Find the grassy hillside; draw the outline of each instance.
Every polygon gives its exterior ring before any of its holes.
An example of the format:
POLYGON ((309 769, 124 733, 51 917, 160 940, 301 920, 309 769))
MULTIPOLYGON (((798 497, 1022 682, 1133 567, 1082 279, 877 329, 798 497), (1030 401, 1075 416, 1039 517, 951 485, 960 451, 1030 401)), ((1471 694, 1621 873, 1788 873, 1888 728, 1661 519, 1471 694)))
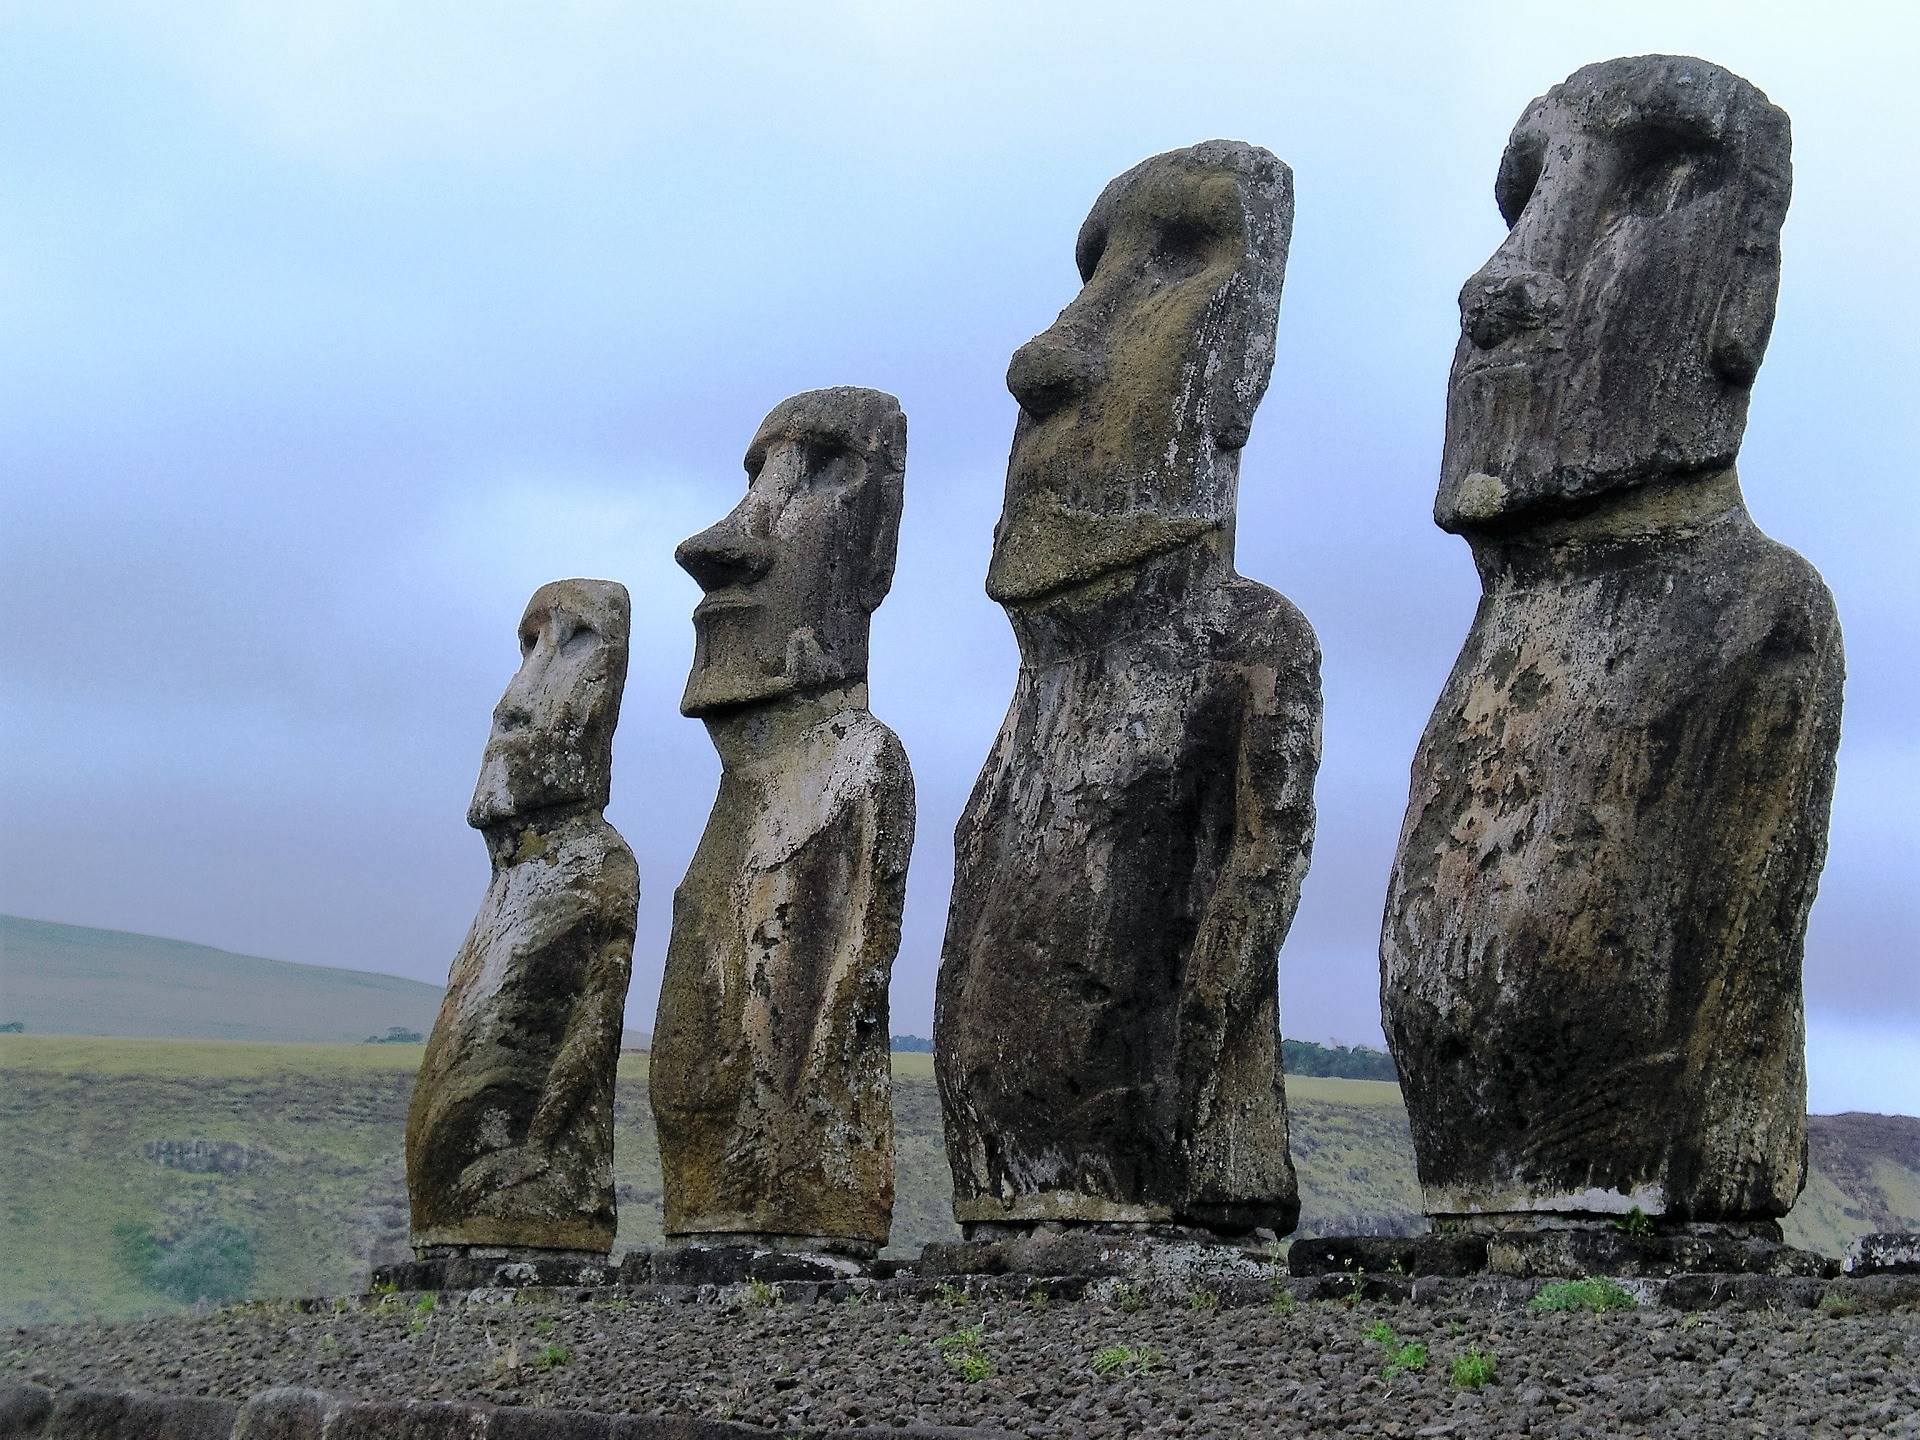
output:
MULTIPOLYGON (((145 1259, 242 1248, 251 1271, 245 1294, 338 1294, 359 1288, 371 1260, 404 1254, 406 1215, 402 1155, 405 1110, 421 1048, 401 1045, 284 1045, 65 1037, 0 1034, 0 1132, 7 1140, 0 1176, 0 1324, 179 1309, 145 1259)), ((1396 1086, 1374 1081, 1297 1078, 1289 1082, 1303 1201, 1302 1233, 1408 1229, 1416 1223, 1417 1200, 1405 1117, 1396 1086)), ((1796 1242, 1835 1252, 1862 1230, 1920 1226, 1920 1122, 1899 1117, 1843 1116, 1814 1118, 1814 1178, 1788 1229, 1796 1242)), ((898 1177, 894 1235, 898 1252, 953 1233, 930 1055, 895 1056, 898 1177)), ((647 1100, 645 1055, 624 1056, 615 1110, 622 1247, 659 1239, 661 1184, 647 1100)))
POLYGON ((358 1042, 396 1026, 426 1033, 440 1004, 441 988, 416 981, 350 969, 293 964, 144 935, 0 916, 0 1024, 20 1022, 28 1034, 71 1034, 226 1039, 280 1042, 358 1042))

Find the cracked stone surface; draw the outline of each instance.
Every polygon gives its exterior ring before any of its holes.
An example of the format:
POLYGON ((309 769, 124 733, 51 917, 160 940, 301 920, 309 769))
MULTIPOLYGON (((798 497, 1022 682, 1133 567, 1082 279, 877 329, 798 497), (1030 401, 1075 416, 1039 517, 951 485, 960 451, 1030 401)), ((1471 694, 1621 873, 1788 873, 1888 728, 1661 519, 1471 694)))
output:
POLYGON ((468 818, 484 835, 493 870, 486 898, 451 969, 446 995, 427 1046, 407 1119, 406 1158, 414 1246, 609 1252, 614 1239, 613 1096, 635 929, 639 874, 629 847, 603 817, 611 780, 611 745, 627 670, 630 614, 627 590, 614 582, 576 579, 549 583, 534 594, 518 627, 522 664, 498 706, 468 818))
POLYGON ((1014 700, 956 830, 956 876, 937 989, 935 1051, 958 1220, 982 1237, 1048 1223, 1186 1225, 1217 1233, 1290 1230, 1299 1210, 1278 1052, 1277 961, 1310 857, 1321 710, 1318 645, 1307 621, 1285 597, 1234 572, 1233 537, 1240 454, 1267 383, 1293 210, 1291 171, 1268 152, 1239 142, 1213 141, 1151 158, 1110 183, 1081 227, 1076 256, 1084 287, 1051 327, 1014 354, 1007 381, 1020 407, 986 588, 1006 610, 1022 654, 1014 700))
POLYGON ((1381 948, 1384 1025, 1402 1080, 1428 1212, 1498 1227, 1519 1213, 1746 1222, 1785 1215, 1805 1182, 1806 1132, 1801 966, 1805 925, 1823 858, 1839 731, 1843 659, 1832 599, 1812 566, 1753 525, 1734 468, 1750 390, 1772 321, 1790 173, 1788 118, 1748 82, 1702 60, 1653 56, 1590 65, 1527 107, 1502 159, 1495 193, 1511 233, 1463 290, 1436 521, 1470 543, 1484 590, 1472 627, 1420 742, 1385 912, 1381 948))
POLYGON ((804 393, 780 404, 764 421, 747 452, 748 493, 723 521, 683 543, 676 556, 705 592, 695 614, 696 654, 681 708, 704 721, 723 762, 719 796, 674 904, 673 928, 655 1023, 650 1079, 664 1185, 665 1229, 670 1241, 875 1253, 888 1239, 894 1195, 888 987, 896 953, 914 825, 913 779, 900 740, 867 709, 868 622, 891 585, 903 491, 907 423, 895 398, 877 391, 845 387, 804 393))

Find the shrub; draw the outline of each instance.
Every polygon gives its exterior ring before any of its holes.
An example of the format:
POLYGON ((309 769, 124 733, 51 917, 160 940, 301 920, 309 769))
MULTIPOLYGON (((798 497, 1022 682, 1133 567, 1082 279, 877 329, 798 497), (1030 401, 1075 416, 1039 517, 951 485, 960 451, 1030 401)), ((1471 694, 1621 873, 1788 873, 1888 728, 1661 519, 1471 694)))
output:
POLYGON ((206 1301, 222 1303, 243 1298, 251 1287, 256 1263, 251 1240, 246 1233, 222 1221, 196 1221, 170 1239, 161 1239, 144 1227, 124 1223, 115 1227, 115 1251, 118 1262, 139 1283, 185 1305, 206 1301))
POLYGON ((1633 1295, 1611 1279, 1600 1277, 1549 1282, 1528 1301, 1528 1310, 1543 1313, 1584 1310, 1595 1313, 1636 1308, 1637 1302, 1633 1295))
POLYGON ((1471 1347, 1467 1352, 1454 1358, 1451 1368, 1452 1383, 1458 1388, 1477 1389, 1493 1381, 1496 1371, 1496 1357, 1491 1351, 1482 1351, 1477 1347, 1471 1347))

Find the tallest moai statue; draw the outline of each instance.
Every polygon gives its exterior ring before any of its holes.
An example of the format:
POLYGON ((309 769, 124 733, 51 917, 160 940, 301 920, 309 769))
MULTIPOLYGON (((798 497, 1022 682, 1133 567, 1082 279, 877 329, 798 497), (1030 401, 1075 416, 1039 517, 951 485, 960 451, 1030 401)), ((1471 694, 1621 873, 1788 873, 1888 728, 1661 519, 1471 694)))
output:
POLYGON ((987 588, 1008 613, 1022 656, 1013 703, 956 831, 956 876, 937 992, 935 1051, 958 1220, 977 1237, 1039 1224, 1184 1225, 1224 1232, 1292 1229, 1298 1209, 1278 1051, 1276 955, 1293 916, 1310 851, 1320 718, 1317 645, 1308 623, 1284 597, 1234 573, 1233 536, 1240 453, 1268 379, 1293 209, 1290 170, 1264 149, 1218 140, 1150 159, 1109 184, 1080 230, 1076 259, 1085 286, 1051 328, 1014 354, 1007 381, 1020 406, 987 588))
POLYGON ((1801 965, 1804 928, 1823 857, 1840 713, 1842 646, 1830 596, 1812 567, 1753 526, 1733 470, 1751 389, 1772 325, 1790 180, 1788 118, 1747 81, 1699 59, 1647 57, 1591 65, 1528 106, 1506 147, 1495 192, 1511 233, 1463 290, 1436 523, 1470 542, 1485 593, 1420 745, 1382 931, 1382 1001, 1387 1034, 1401 1073, 1428 1211, 1489 1226, 1640 1211, 1671 1223, 1767 1221, 1788 1211, 1803 1185, 1806 1146, 1801 965))

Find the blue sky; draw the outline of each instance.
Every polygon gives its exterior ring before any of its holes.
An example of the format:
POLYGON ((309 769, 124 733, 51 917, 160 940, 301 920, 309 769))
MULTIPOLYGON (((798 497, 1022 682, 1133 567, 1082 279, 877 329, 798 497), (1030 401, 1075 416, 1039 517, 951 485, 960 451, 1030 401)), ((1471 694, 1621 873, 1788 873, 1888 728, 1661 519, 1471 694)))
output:
POLYGON ((1916 364, 1911 78, 1920 47, 1906 7, 1615 5, 390 5, 0 6, 0 596, 12 621, 0 638, 0 909, 192 939, 252 953, 442 979, 486 881, 485 852, 461 821, 525 596, 551 577, 617 577, 634 592, 633 658, 610 814, 639 852, 644 888, 631 1017, 644 1027, 657 989, 671 897, 709 807, 718 766, 700 725, 677 716, 697 592, 670 552, 738 498, 741 454, 761 415, 791 392, 841 382, 893 390, 910 415, 907 498, 897 585, 874 626, 873 701, 912 755, 922 816, 895 992, 895 1029, 926 1031, 951 865, 951 829, 1010 695, 1016 653, 982 583, 1015 409, 1002 383, 1008 356, 1073 296, 1073 234, 1104 181, 1149 154, 1217 135, 1262 143, 1295 167, 1299 206, 1274 375, 1243 466, 1239 567, 1300 603, 1325 648, 1326 733, 1317 854, 1281 971, 1288 1033, 1378 1042, 1376 929, 1414 745, 1478 594, 1465 546, 1429 522, 1458 289, 1501 237, 1491 184, 1505 135, 1527 101, 1585 62, 1651 50, 1701 54, 1746 75, 1793 115, 1796 174, 1779 319, 1754 400, 1741 471, 1756 519, 1819 566, 1839 600, 1851 670, 1831 849, 1806 966, 1815 1108, 1920 1109, 1920 925, 1916 364))

